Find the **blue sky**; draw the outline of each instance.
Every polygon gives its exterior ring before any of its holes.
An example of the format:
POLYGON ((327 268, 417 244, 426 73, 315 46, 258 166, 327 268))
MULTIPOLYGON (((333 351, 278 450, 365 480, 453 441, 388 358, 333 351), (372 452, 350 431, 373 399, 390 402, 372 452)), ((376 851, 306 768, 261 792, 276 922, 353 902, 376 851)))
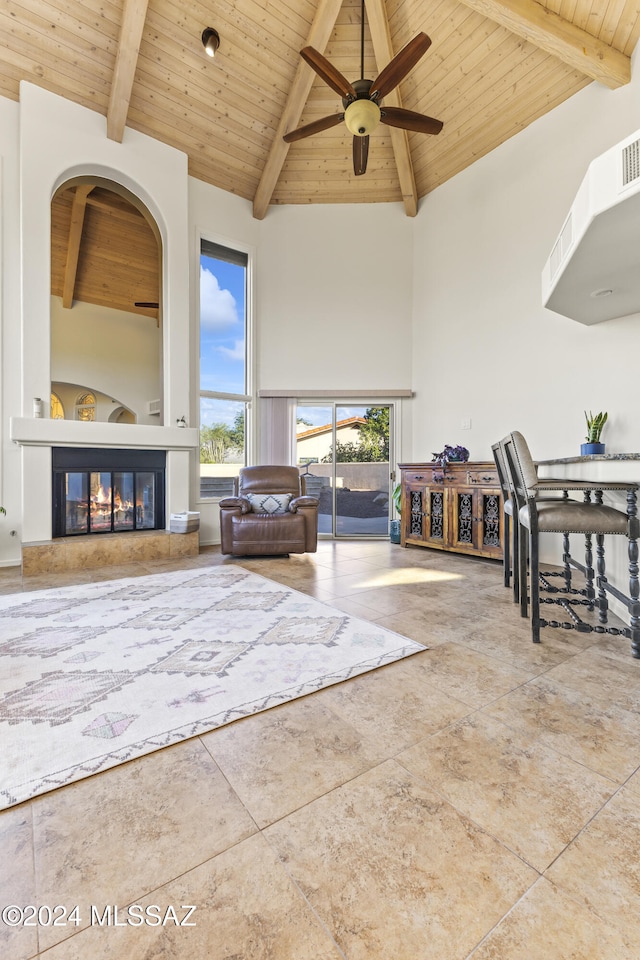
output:
POLYGON ((246 313, 245 290, 246 269, 241 266, 201 256, 201 281, 200 292, 201 334, 200 343, 201 389, 240 394, 245 394, 245 317, 246 313))
MULTIPOLYGON (((200 389, 230 393, 245 394, 245 367, 246 269, 240 266, 201 255, 200 294, 201 328, 200 343, 200 389)), ((223 422, 232 427, 236 413, 244 407, 232 401, 203 398, 201 402, 201 424, 223 422)))

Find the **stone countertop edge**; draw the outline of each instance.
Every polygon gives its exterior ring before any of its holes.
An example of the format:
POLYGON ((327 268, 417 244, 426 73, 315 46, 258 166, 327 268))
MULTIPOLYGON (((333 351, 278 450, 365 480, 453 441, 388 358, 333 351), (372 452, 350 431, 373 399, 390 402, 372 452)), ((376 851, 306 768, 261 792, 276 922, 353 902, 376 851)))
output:
POLYGON ((601 461, 640 461, 640 453, 616 453, 612 454, 602 454, 582 456, 577 456, 536 461, 538 466, 542 466, 558 464, 587 463, 601 461))

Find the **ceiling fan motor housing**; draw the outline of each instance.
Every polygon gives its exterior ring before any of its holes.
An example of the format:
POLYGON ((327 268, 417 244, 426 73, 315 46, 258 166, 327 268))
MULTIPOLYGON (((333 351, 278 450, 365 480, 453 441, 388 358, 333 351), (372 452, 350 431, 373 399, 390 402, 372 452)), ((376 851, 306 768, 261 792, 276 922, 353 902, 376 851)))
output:
POLYGON ((354 81, 353 86, 357 93, 357 100, 343 98, 343 104, 345 108, 344 119, 347 127, 351 134, 362 137, 367 136, 376 128, 380 121, 381 112, 378 103, 370 98, 369 94, 373 81, 364 79, 354 81))

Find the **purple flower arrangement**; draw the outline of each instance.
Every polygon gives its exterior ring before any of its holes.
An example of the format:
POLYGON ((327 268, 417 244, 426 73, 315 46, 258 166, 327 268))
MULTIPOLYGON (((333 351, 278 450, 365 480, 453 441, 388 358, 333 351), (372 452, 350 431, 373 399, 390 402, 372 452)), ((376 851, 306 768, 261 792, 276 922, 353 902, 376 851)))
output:
POLYGON ((445 445, 444 449, 439 453, 433 453, 433 462, 444 468, 448 462, 464 462, 468 461, 469 455, 468 449, 460 445, 455 446, 445 445))

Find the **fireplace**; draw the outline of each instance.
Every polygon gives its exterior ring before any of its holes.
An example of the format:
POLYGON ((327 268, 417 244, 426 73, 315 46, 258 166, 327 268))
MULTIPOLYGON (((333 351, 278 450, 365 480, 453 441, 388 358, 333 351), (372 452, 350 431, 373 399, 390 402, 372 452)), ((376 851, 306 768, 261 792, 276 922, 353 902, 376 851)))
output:
POLYGON ((162 529, 165 524, 165 480, 166 452, 154 450, 71 448, 54 448, 52 452, 53 482, 53 538, 162 529))

